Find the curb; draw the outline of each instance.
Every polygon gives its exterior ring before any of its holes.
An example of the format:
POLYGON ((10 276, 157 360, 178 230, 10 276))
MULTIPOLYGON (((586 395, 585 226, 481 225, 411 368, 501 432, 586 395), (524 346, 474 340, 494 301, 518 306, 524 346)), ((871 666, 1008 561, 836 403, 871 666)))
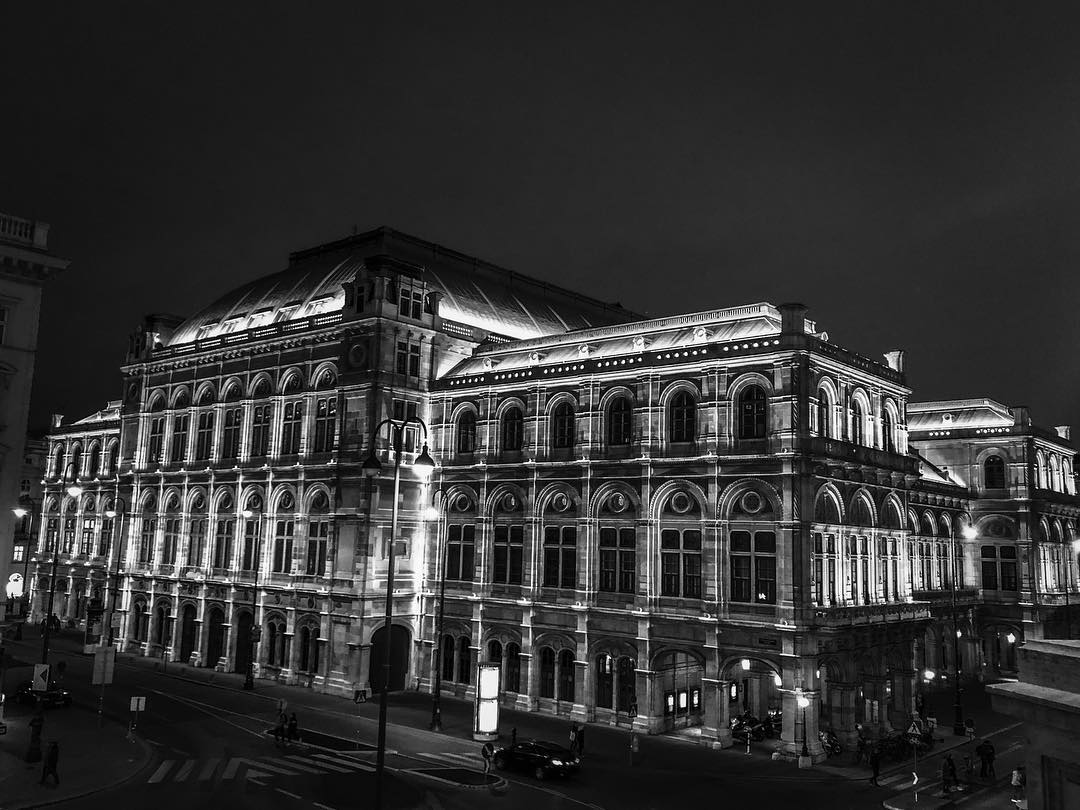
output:
POLYGON ((44 801, 37 801, 3 806, 3 810, 28 810, 32 808, 45 807, 78 800, 110 790, 117 788, 138 776, 149 764, 153 757, 153 751, 145 741, 139 736, 135 735, 132 741, 138 744, 142 750, 144 761, 131 773, 107 783, 78 793, 55 797, 44 801))
POLYGON ((469 785, 436 776, 426 771, 437 770, 454 770, 458 768, 448 767, 435 767, 425 770, 399 769, 400 772, 437 781, 444 784, 451 785, 456 788, 466 790, 486 790, 494 792, 505 792, 508 788, 509 784, 508 780, 502 777, 496 777, 496 781, 479 785, 469 785))

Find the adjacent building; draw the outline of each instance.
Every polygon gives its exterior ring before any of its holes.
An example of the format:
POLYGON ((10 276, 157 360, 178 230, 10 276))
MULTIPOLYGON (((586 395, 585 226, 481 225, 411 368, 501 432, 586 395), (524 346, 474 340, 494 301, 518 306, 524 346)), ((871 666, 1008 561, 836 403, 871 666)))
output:
POLYGON ((15 536, 29 527, 11 511, 18 507, 23 488, 24 449, 38 337, 38 325, 44 284, 51 276, 67 267, 68 262, 51 254, 48 249, 49 225, 0 213, 0 508, 0 581, 4 586, 3 597, 0 601, 0 620, 10 611, 16 610, 23 592, 23 570, 25 559, 15 559, 26 547, 25 535, 15 536))
POLYGON ((986 642, 1006 625, 1021 640, 1056 632, 1047 606, 1075 591, 1076 555, 1067 549, 1078 517, 1068 436, 1034 427, 1021 410, 1004 433, 938 432, 944 414, 964 425, 977 403, 911 403, 902 351, 874 360, 834 344, 800 304, 757 304, 650 319, 391 230, 380 229, 294 254, 285 270, 238 288, 188 319, 156 314, 131 338, 121 399, 96 415, 52 430, 35 576, 35 612, 45 611, 52 549, 61 549, 53 602, 78 621, 86 598, 117 599, 120 639, 134 651, 335 691, 384 688, 381 661, 390 648, 390 686, 471 695, 479 661, 499 662, 505 702, 530 710, 630 725, 652 734, 689 728, 707 743, 729 745, 732 715, 783 710, 782 750, 793 757, 805 741, 820 759, 819 727, 851 737, 857 722, 881 731, 906 722, 917 700, 918 671, 952 661, 942 618, 954 619, 964 641, 964 671, 1015 665, 986 642), (408 419, 397 536, 391 536, 393 482, 363 477, 360 463, 371 448, 389 467, 387 420, 408 419), (1038 563, 1013 598, 1005 588, 1010 548, 1022 556, 1045 518, 1046 541, 1034 540, 1039 558, 1056 561, 1057 580, 1038 563), (1032 476, 1000 488, 980 486, 988 457, 1019 472, 1028 462, 1032 476), (382 626, 389 546, 395 543, 394 623, 388 639, 382 626), (413 476, 408 464, 426 442, 438 465, 430 481, 413 476), (1040 451, 1048 474, 1055 463, 1059 489, 1036 487, 1040 451))

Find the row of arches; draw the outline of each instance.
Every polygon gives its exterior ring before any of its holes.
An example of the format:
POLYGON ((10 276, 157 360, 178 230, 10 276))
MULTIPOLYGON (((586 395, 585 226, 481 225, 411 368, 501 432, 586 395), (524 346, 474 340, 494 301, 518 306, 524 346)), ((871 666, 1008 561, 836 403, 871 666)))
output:
POLYGON ((821 486, 816 495, 814 511, 814 522, 836 526, 841 524, 898 531, 906 529, 914 535, 951 537, 960 533, 969 521, 966 514, 925 509, 920 513, 914 506, 905 509, 899 497, 891 492, 876 500, 867 488, 859 488, 846 499, 835 485, 828 483, 821 486))
POLYGON ((334 389, 337 384, 337 370, 333 363, 320 364, 308 377, 300 367, 286 367, 280 371, 276 383, 270 372, 258 372, 246 383, 238 377, 231 377, 219 384, 209 381, 198 384, 194 389, 186 384, 175 386, 171 391, 161 388, 154 388, 147 392, 145 410, 151 413, 159 412, 168 408, 176 410, 196 406, 206 406, 221 402, 238 402, 243 399, 259 399, 277 395, 299 394, 305 390, 320 391, 334 389))
POLYGON ((119 460, 119 442, 118 438, 106 439, 73 439, 66 445, 60 442, 55 443, 51 450, 46 477, 71 480, 86 478, 113 476, 117 472, 119 460), (84 454, 84 440, 86 444, 86 451, 84 454))
POLYGON ((835 382, 827 376, 822 376, 819 381, 811 414, 812 430, 822 437, 846 440, 856 444, 877 448, 890 452, 905 452, 898 429, 902 422, 902 410, 893 397, 883 397, 876 412, 869 393, 861 387, 856 387, 848 394, 846 403, 840 401, 839 389, 835 382), (876 430, 880 420, 880 431, 876 430))

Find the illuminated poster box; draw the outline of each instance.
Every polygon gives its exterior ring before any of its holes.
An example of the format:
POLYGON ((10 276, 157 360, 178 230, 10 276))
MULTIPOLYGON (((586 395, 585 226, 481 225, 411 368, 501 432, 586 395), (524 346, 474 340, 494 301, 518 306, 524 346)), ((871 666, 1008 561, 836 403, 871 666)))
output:
POLYGON ((478 667, 477 685, 474 712, 474 723, 473 736, 475 740, 489 741, 498 739, 500 668, 500 663, 480 663, 478 667))

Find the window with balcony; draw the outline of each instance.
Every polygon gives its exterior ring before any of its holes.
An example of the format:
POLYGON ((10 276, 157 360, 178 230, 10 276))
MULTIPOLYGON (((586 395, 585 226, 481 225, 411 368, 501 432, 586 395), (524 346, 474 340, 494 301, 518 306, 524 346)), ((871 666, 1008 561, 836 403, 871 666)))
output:
POLYGON ((204 517, 192 517, 189 529, 189 538, 186 564, 191 567, 200 567, 204 566, 204 560, 208 520, 204 517))
POLYGON ((115 527, 114 519, 106 516, 102 519, 101 531, 98 539, 97 556, 104 557, 108 555, 115 527))
POLYGON ((59 518, 51 517, 46 520, 45 545, 45 551, 52 553, 56 552, 59 532, 59 518))
POLYGON ((833 437, 832 424, 832 406, 830 397, 826 389, 822 388, 818 390, 817 399, 817 430, 820 437, 829 438, 833 437))
POLYGON ((696 529, 664 529, 661 533, 661 595, 666 596, 701 599, 701 532, 696 529))
POLYGON ((474 577, 475 537, 475 525, 453 524, 447 527, 446 569, 445 573, 446 579, 454 581, 472 581, 474 577))
POLYGON ((626 397, 618 397, 612 401, 608 409, 607 418, 607 442, 609 446, 619 447, 630 444, 632 432, 632 416, 633 412, 631 400, 626 397))
POLYGON ((636 532, 634 527, 609 527, 600 527, 599 534, 599 588, 600 592, 631 594, 636 593, 636 532))
POLYGON ((96 521, 95 517, 83 517, 82 538, 80 550, 81 556, 87 557, 91 556, 94 545, 94 536, 96 521))
POLYGON ((769 531, 732 531, 730 537, 732 584, 732 602, 775 604, 776 598, 776 547, 775 532, 769 531))
POLYGON ((256 549, 258 542, 258 534, 260 519, 256 517, 251 519, 245 519, 244 528, 244 533, 241 564, 241 570, 246 571, 254 571, 256 564, 256 549))
POLYGON ((175 564, 179 542, 181 527, 181 518, 177 516, 166 518, 164 524, 164 532, 163 553, 161 562, 166 565, 170 565, 175 564))
POLYGON ((507 409, 502 418, 501 449, 508 452, 518 452, 522 450, 524 443, 524 420, 522 410, 516 406, 507 409))
POLYGON ((63 554, 71 556, 74 552, 76 529, 76 518, 73 516, 67 516, 64 521, 64 530, 62 550, 63 554))
POLYGON ((855 444, 866 445, 866 413, 860 400, 854 397, 851 402, 851 436, 850 441, 855 444))
POLYGON ((163 461, 163 450, 165 427, 165 419, 163 416, 155 417, 150 420, 149 431, 147 457, 148 461, 152 463, 159 463, 163 461))
POLYGON ((817 606, 837 604, 837 571, 839 562, 837 555, 836 536, 832 534, 814 533, 813 537, 814 553, 814 598, 817 606))
POLYGON ((144 515, 141 521, 140 532, 137 554, 137 560, 140 565, 147 566, 153 563, 154 557, 157 523, 157 518, 148 515, 144 515))
POLYGON ((751 385, 744 388, 739 397, 738 408, 739 428, 739 438, 745 440, 762 439, 766 437, 767 426, 766 413, 766 397, 764 389, 758 385, 751 385))
POLYGON ((515 585, 523 585, 523 564, 524 526, 511 524, 496 524, 494 530, 493 580, 496 584, 515 585))
POLYGON ((885 408, 882 412, 882 429, 883 449, 891 453, 896 452, 896 428, 891 409, 885 408))
POLYGON ((544 540, 543 544, 544 560, 543 585, 547 587, 570 589, 576 588, 576 526, 547 526, 544 530, 544 540))
POLYGON ((676 394, 672 400, 669 413, 669 435, 671 443, 686 443, 694 441, 696 437, 696 414, 697 402, 690 392, 681 391, 676 394))

